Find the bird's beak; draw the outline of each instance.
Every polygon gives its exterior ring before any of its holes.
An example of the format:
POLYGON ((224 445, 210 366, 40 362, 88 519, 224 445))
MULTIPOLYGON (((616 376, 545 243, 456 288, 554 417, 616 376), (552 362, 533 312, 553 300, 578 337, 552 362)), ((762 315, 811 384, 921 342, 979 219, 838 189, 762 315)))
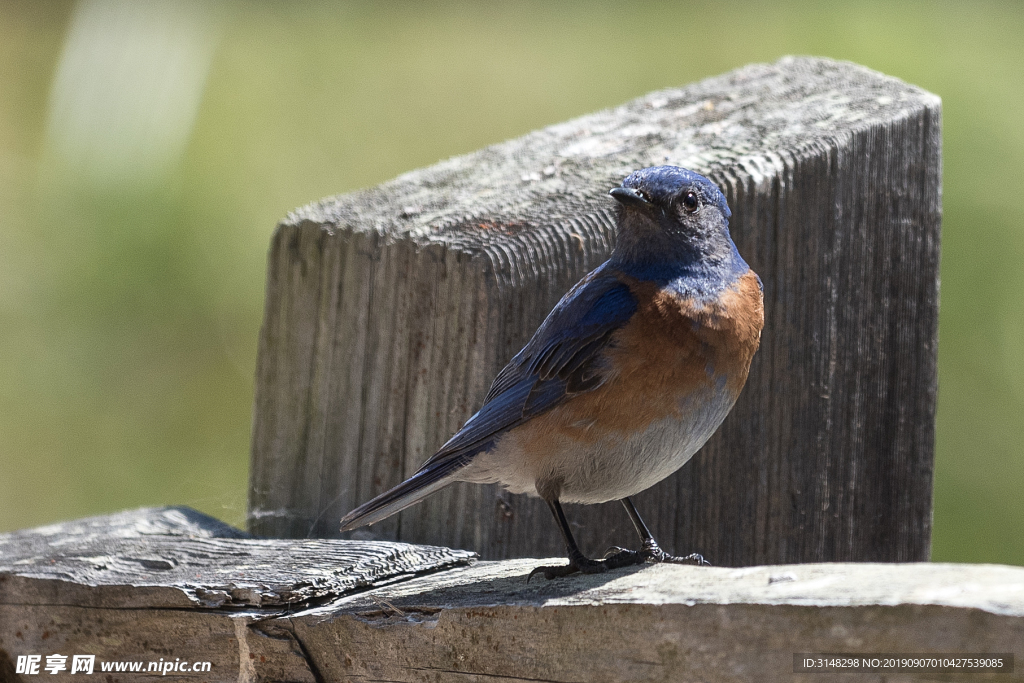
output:
POLYGON ((652 208, 652 204, 637 190, 625 187, 615 187, 608 193, 625 207, 641 209, 647 211, 652 208))

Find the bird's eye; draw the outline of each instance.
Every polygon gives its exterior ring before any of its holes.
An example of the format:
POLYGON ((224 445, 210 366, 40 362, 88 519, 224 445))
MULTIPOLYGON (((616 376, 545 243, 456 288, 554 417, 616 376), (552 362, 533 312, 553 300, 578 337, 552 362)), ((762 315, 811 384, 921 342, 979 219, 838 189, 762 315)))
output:
POLYGON ((692 212, 696 211, 699 205, 699 201, 697 195, 692 191, 686 193, 682 199, 682 203, 684 207, 688 212, 692 212))

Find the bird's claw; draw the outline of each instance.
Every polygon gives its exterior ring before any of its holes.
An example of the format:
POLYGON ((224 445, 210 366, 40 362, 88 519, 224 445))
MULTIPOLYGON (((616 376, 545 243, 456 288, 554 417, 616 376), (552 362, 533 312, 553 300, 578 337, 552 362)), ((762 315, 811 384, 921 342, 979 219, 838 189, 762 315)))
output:
POLYGON ((604 572, 611 568, 623 565, 610 565, 605 561, 590 560, 584 557, 569 560, 569 564, 556 566, 544 566, 538 567, 532 570, 527 579, 527 584, 537 573, 542 573, 548 581, 558 577, 568 576, 577 572, 585 574, 595 574, 604 572))
POLYGON ((712 566, 712 564, 701 555, 697 553, 692 553, 689 555, 680 557, 664 554, 664 558, 658 561, 667 563, 678 564, 687 564, 697 566, 712 566))
POLYGON ((616 546, 609 548, 605 555, 605 562, 610 568, 641 564, 645 562, 679 564, 688 564, 698 566, 711 566, 711 563, 706 560, 699 554, 695 553, 685 556, 673 556, 666 553, 656 542, 647 542, 642 549, 637 551, 624 549, 616 546))

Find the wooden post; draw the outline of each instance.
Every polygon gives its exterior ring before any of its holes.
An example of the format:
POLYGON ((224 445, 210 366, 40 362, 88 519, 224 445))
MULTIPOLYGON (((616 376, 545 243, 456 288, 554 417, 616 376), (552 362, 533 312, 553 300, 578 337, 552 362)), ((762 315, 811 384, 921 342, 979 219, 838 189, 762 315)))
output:
MULTIPOLYGON (((733 212, 731 230, 741 252, 765 283, 766 326, 746 389, 718 433, 684 469, 635 500, 664 547, 677 553, 700 552, 718 566, 824 561, 909 561, 929 558, 936 375, 941 156, 940 100, 923 90, 856 65, 812 58, 786 58, 774 64, 757 64, 683 88, 665 91, 398 177, 375 188, 329 199, 293 212, 279 226, 270 249, 265 317, 259 347, 253 432, 249 530, 273 537, 335 537, 342 514, 411 474, 479 405, 495 373, 521 347, 563 292, 607 257, 614 240, 615 208, 606 193, 633 169, 667 163, 698 170, 722 186, 733 212)), ((473 549, 486 558, 560 555, 562 543, 544 504, 491 487, 458 485, 356 535, 473 549)), ((584 551, 599 555, 607 545, 633 543, 631 527, 619 505, 568 509, 584 551)))

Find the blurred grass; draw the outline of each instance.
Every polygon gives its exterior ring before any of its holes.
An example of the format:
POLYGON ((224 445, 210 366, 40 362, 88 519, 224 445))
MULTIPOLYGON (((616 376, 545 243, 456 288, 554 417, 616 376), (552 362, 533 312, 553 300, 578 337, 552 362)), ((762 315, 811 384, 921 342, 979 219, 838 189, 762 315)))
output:
POLYGON ((261 316, 265 255, 273 225, 287 210, 327 195, 375 184, 404 171, 638 96, 786 54, 816 54, 854 61, 925 87, 944 99, 944 206, 939 412, 933 559, 1024 564, 1023 528, 1024 300, 1022 292, 1024 148, 1024 8, 1016 3, 631 3, 375 4, 281 3, 223 4, 212 29, 217 42, 188 146, 151 181, 98 186, 50 149, 46 130, 50 88, 74 11, 71 3, 3 0, 0 4, 0 473, 0 531, 137 505, 185 503, 236 524, 243 523, 255 346, 261 316))

